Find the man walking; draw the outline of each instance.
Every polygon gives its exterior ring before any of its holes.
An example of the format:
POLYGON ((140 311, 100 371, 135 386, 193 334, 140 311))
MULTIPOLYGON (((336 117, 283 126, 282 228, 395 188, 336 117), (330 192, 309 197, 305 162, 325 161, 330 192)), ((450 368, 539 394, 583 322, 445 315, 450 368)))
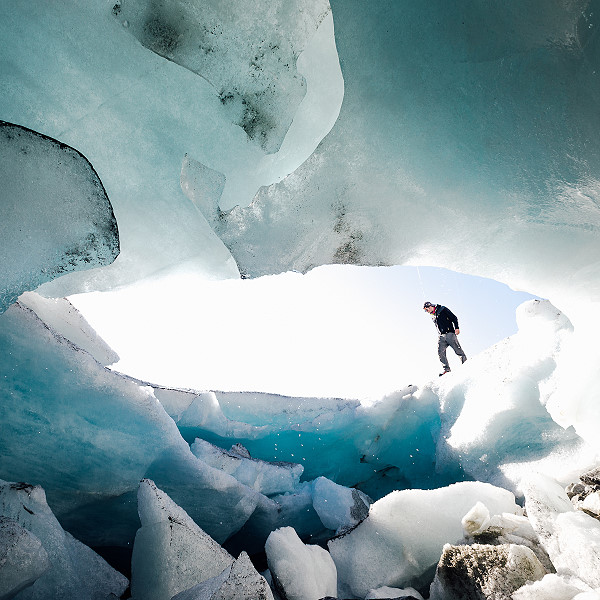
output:
POLYGON ((460 332, 457 318, 447 307, 429 302, 425 302, 423 308, 427 312, 432 316, 439 333, 438 346, 438 355, 444 369, 440 376, 450 372, 450 368, 446 354, 447 347, 450 346, 461 359, 462 364, 468 359, 467 358, 458 341, 457 336, 460 332))

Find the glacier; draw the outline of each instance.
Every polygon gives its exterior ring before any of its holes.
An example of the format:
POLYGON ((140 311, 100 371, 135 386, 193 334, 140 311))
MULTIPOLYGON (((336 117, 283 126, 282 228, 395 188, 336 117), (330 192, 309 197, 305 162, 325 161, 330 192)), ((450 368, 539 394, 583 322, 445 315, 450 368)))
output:
MULTIPOLYGON (((479 598, 501 589, 515 598, 600 598, 598 522, 600 391, 600 272, 600 4, 598 0, 526 1, 513 6, 471 0, 417 4, 403 1, 311 0, 241 3, 130 0, 33 2, 0 6, 0 218, 2 269, 0 276, 0 570, 5 598, 256 598, 381 597, 383 593, 447 600, 463 588, 479 598), (492 279, 537 296, 517 309, 518 333, 494 344, 440 380, 399 378, 397 389, 366 403, 357 398, 307 397, 234 389, 195 389, 116 371, 119 356, 68 299, 75 295, 133 289, 151 306, 165 281, 224 281, 311 270, 329 264, 434 266, 492 279), (196 551, 215 567, 205 573, 191 554, 196 551)), ((189 318, 204 309, 200 293, 189 318)), ((183 310, 173 289, 171 311, 183 310)), ((399 299, 399 311, 420 310, 399 299)))

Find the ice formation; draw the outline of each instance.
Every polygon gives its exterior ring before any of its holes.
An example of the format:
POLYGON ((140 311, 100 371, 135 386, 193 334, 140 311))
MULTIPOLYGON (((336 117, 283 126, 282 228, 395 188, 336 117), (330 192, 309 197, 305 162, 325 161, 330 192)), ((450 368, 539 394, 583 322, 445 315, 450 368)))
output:
POLYGON ((31 585, 51 567, 48 555, 39 538, 24 528, 16 521, 8 517, 0 517, 0 598, 9 598, 31 585))
POLYGON ((111 204, 100 179, 89 161, 78 151, 57 140, 18 125, 0 121, 0 178, 2 182, 2 201, 0 205, 0 234, 3 240, 2 253, 3 268, 0 283, 0 311, 4 311, 20 294, 68 272, 107 265, 113 262, 119 253, 119 239, 116 221, 111 204))
POLYGON ((434 490, 408 490, 392 492, 372 505, 367 518, 351 532, 329 542, 329 548, 337 568, 341 591, 359 597, 364 597, 370 589, 383 585, 398 587, 419 579, 429 569, 437 564, 444 544, 450 540, 458 540, 462 538, 461 519, 477 501, 481 501, 495 513, 520 511, 512 494, 505 490, 477 482, 465 482, 434 490))
POLYGON ((425 597, 438 567, 436 594, 449 582, 463 581, 495 593, 509 564, 515 600, 599 597, 599 486, 577 478, 599 462, 600 326, 596 315, 600 301, 600 137, 600 43, 597 0, 529 1, 510 6, 477 1, 457 4, 359 0, 259 2, 253 12, 241 3, 125 0, 106 3, 32 1, 1 6, 1 135, 0 418, 0 474, 2 485, 0 556, 7 556, 3 593, 23 598, 121 596, 128 582, 89 548, 134 547, 132 585, 133 596, 225 597, 233 588, 247 595, 271 593, 249 562, 268 559, 270 579, 288 594, 372 595, 385 588, 414 589, 425 597), (519 333, 486 350, 440 381, 398 383, 398 390, 368 405, 349 399, 287 397, 238 391, 168 389, 155 381, 138 381, 105 368, 117 358, 61 296, 140 282, 165 273, 192 274, 205 280, 250 277, 334 263, 370 265, 428 264, 493 278, 548 299, 525 303, 518 311, 519 333), (24 547, 30 548, 36 564, 14 562, 24 547), (198 565, 188 549, 200 545, 206 561, 198 565), (15 303, 18 294, 35 288, 50 301, 28 293, 15 303), (478 581, 474 563, 487 572, 478 581), (591 488, 568 497, 578 485, 591 488), (237 583, 249 580, 248 594, 237 583))
POLYGON ((316 545, 304 545, 293 528, 281 528, 272 532, 267 540, 265 547, 269 568, 278 589, 282 592, 283 596, 289 600, 318 600, 326 596, 335 596, 338 589, 336 567, 329 553, 324 549, 316 545))
POLYGON ((136 534, 132 560, 132 597, 141 600, 165 600, 200 583, 221 574, 235 560, 209 536, 179 507, 150 480, 142 480, 138 493, 138 509, 141 523, 141 527, 136 534))
POLYGON ((239 557, 219 575, 196 585, 189 589, 174 596, 172 600, 273 600, 273 594, 269 585, 265 578, 257 572, 246 552, 242 551, 239 557))
MULTIPOLYGON (((14 570, 6 569, 3 574, 3 586, 21 570, 24 576, 20 582, 21 592, 16 586, 6 591, 6 598, 12 598, 14 593, 22 600, 46 600, 50 598, 85 598, 108 597, 111 593, 120 598, 127 587, 127 579, 107 564, 104 560, 62 528, 46 501, 44 490, 38 486, 8 482, 0 480, 0 514, 14 523, 30 534, 25 538, 21 535, 20 552, 27 548, 27 560, 14 565, 14 570)), ((9 553, 4 555, 9 564, 17 556, 8 554, 19 551, 8 546, 9 553)))

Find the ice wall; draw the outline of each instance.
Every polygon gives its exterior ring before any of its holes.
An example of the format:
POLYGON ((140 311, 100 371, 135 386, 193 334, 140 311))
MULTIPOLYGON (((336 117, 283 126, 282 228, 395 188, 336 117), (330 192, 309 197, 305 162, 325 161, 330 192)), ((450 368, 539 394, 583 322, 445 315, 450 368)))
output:
POLYGON ((0 34, 3 41, 0 104, 1 118, 28 127, 78 149, 89 159, 103 181, 119 224, 122 253, 110 269, 94 270, 82 277, 72 275, 45 287, 47 294, 57 296, 129 283, 156 271, 182 265, 209 278, 240 277, 230 254, 180 188, 182 164, 190 175, 212 173, 221 184, 221 207, 249 204, 259 187, 282 179, 306 159, 335 122, 343 96, 343 83, 333 36, 333 20, 328 2, 262 3, 250 12, 242 5, 225 10, 220 3, 179 2, 155 3, 138 1, 82 3, 72 0, 55 4, 38 0, 27 5, 0 6, 0 34))
POLYGON ((212 2, 192 3, 179 0, 168 0, 159 4, 146 0, 121 0, 113 6, 113 14, 148 49, 202 76, 213 85, 221 102, 231 116, 232 121, 243 129, 249 139, 270 153, 278 151, 306 92, 306 81, 296 69, 297 58, 330 10, 327 0, 303 0, 296 2, 254 2, 250 11, 245 4, 223 4, 217 1, 212 2))
POLYGON ((261 190, 251 207, 237 209, 221 220, 218 230, 244 272, 254 275, 290 269, 305 270, 316 264, 335 262, 370 264, 426 263, 493 277, 547 296, 554 291, 572 288, 590 298, 597 297, 598 193, 600 146, 597 139, 600 54, 594 1, 552 3, 530 0, 512 8, 467 0, 451 6, 439 0, 424 6, 403 2, 381 2, 374 5, 342 1, 333 3, 336 36, 345 82, 344 104, 334 129, 308 161, 282 182, 261 190))

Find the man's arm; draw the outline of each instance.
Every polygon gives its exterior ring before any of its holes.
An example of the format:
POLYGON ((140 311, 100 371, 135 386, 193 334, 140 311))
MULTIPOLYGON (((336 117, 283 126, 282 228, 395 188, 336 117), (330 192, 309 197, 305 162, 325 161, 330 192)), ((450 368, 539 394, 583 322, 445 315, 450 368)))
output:
POLYGON ((458 320, 456 316, 450 309, 446 308, 447 311, 450 318, 451 323, 454 328, 455 332, 457 336, 460 332, 458 320))

